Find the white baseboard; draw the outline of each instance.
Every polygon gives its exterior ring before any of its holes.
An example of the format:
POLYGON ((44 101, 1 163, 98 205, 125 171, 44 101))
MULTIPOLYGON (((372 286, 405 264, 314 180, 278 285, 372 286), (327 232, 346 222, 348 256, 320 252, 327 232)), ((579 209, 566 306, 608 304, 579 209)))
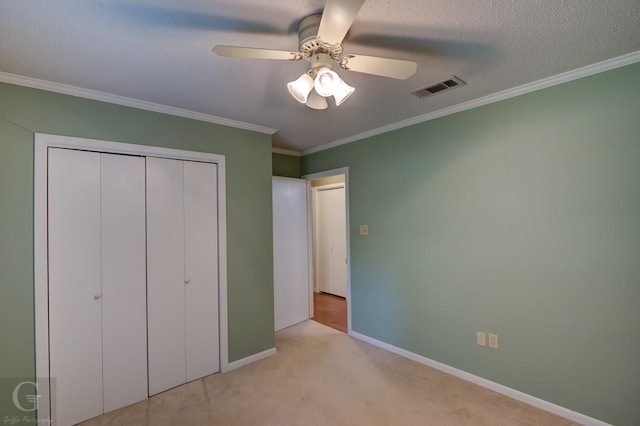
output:
POLYGON ((238 360, 234 361, 230 363, 227 371, 231 371, 242 367, 248 365, 252 363, 271 356, 276 354, 276 347, 269 349, 238 360))
POLYGON ((540 409, 544 410, 586 426, 611 426, 610 424, 563 407, 494 382, 414 353, 394 346, 370 337, 354 331, 350 331, 348 335, 396 354, 460 378, 540 409))

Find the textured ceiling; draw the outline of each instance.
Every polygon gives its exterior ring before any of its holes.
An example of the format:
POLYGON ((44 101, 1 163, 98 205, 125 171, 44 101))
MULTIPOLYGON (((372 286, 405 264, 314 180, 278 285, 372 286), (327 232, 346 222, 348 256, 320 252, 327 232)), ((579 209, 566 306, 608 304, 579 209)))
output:
POLYGON ((159 1, 155 0, 105 1, 69 0, 4 0, 0 2, 0 72, 38 79, 150 102, 274 129, 273 147, 303 151, 521 85, 632 52, 640 51, 640 2, 636 0, 544 0, 532 1, 500 0, 431 0, 366 0, 344 42, 344 52, 418 61, 418 73, 405 81, 340 70, 336 72, 357 91, 339 108, 331 102, 327 111, 312 110, 293 100, 285 86, 309 68, 308 62, 253 60, 217 57, 210 51, 214 45, 223 44, 297 51, 297 24, 301 18, 323 10, 323 0, 209 0, 159 1), (425 99, 417 99, 410 92, 454 74, 467 82, 466 86, 425 99))

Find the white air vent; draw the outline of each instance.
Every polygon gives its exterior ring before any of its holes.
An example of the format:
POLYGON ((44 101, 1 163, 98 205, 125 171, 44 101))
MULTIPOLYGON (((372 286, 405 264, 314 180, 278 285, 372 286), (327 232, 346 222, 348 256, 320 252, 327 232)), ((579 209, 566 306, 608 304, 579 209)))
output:
POLYGON ((466 83, 459 78, 455 76, 451 76, 443 80, 412 92, 411 93, 420 98, 426 97, 461 86, 466 85, 466 83))

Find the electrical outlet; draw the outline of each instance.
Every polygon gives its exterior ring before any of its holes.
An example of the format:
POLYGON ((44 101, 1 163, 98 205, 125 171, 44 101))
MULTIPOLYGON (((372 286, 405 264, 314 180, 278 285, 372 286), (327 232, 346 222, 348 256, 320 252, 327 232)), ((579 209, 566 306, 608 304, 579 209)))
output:
POLYGON ((484 347, 486 347, 486 335, 484 332, 478 331, 477 332, 477 345, 484 347))
POLYGON ((360 225, 360 235, 368 235, 368 225, 360 225))
POLYGON ((489 333, 489 347, 493 349, 498 349, 499 345, 498 335, 489 333))

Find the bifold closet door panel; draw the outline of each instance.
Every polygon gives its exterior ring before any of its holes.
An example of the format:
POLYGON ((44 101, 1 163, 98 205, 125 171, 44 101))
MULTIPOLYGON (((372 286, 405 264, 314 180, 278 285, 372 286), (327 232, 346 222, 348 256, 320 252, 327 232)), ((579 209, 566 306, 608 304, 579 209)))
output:
POLYGON ((217 164, 185 161, 184 166, 185 261, 186 351, 187 382, 219 371, 218 274, 217 164))
POLYGON ((101 314, 101 239, 100 210, 100 154, 66 149, 48 148, 48 172, 49 288, 49 336, 50 376, 56 380, 52 406, 56 407, 58 424, 74 424, 103 413, 101 314))
POLYGON ((145 214, 145 159, 141 157, 107 154, 101 154, 101 211, 102 233, 102 314, 104 411, 107 412, 145 399, 148 393, 147 380, 146 251, 145 214))
POLYGON ((149 395, 153 395, 186 382, 185 328, 184 227, 183 188, 183 161, 159 158, 147 157, 147 279, 149 395))

